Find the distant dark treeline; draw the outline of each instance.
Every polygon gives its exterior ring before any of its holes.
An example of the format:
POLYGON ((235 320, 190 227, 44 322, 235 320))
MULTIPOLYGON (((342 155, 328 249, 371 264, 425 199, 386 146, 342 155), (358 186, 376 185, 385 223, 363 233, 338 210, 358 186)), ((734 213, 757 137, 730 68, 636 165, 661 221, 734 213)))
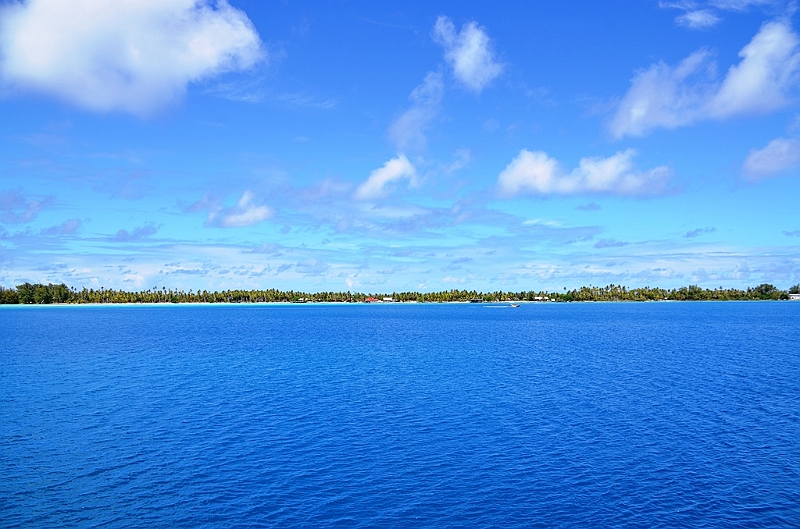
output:
POLYGON ((792 286, 788 291, 783 291, 770 284, 764 284, 744 290, 734 289, 705 289, 695 285, 673 289, 652 288, 648 287, 631 289, 613 284, 603 287, 590 286, 562 292, 529 291, 513 292, 496 291, 487 293, 463 290, 452 290, 432 293, 400 292, 367 294, 351 292, 326 292, 310 293, 294 291, 267 290, 183 291, 163 288, 133 292, 103 288, 78 290, 62 284, 35 284, 25 283, 14 288, 0 287, 0 304, 23 304, 150 303, 244 303, 267 302, 368 302, 389 298, 397 302, 437 302, 472 301, 495 302, 526 301, 644 301, 667 300, 774 300, 789 299, 789 294, 800 293, 800 284, 792 286))

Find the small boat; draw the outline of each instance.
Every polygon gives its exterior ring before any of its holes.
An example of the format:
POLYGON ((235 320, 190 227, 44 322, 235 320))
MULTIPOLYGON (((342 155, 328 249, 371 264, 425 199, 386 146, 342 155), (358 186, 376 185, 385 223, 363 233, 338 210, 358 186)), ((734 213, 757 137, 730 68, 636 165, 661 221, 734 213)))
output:
POLYGON ((518 303, 510 303, 510 308, 519 308, 520 306, 520 304, 518 303))

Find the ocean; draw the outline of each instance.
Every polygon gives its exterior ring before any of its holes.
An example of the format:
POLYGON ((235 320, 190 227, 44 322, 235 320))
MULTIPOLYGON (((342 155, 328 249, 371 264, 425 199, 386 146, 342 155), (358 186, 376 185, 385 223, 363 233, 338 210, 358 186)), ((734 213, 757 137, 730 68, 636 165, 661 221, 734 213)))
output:
POLYGON ((800 527, 800 302, 676 302, 672 303, 540 303, 513 308, 488 304, 33 306, 0 307, 0 527, 278 527, 295 526, 404 527, 800 527))

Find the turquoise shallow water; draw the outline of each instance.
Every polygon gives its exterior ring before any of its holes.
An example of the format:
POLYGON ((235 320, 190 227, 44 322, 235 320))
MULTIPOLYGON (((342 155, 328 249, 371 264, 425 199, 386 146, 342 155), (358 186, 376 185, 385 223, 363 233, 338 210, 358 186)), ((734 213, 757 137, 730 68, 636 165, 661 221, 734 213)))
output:
POLYGON ((660 527, 800 527, 800 302, 728 302, 724 303, 667 303, 527 304, 517 309, 472 305, 354 305, 3 307, 0 312, 0 527, 296 526, 395 527, 660 527))

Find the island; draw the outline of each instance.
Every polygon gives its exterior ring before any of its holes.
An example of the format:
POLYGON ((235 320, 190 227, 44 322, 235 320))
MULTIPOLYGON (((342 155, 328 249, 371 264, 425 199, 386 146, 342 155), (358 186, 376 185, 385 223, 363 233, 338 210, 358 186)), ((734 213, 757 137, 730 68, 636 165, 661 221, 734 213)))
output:
POLYGON ((259 290, 246 290, 240 289, 219 291, 170 289, 166 287, 135 291, 128 291, 104 288, 78 289, 62 284, 32 284, 27 282, 13 287, 0 287, 0 304, 118 304, 141 303, 402 303, 421 303, 462 302, 468 303, 517 302, 540 302, 705 301, 773 300, 800 300, 800 283, 784 291, 771 284, 766 283, 744 289, 721 288, 709 289, 694 285, 669 289, 653 287, 630 288, 613 284, 602 287, 591 285, 559 292, 533 291, 508 291, 478 292, 474 290, 451 290, 436 292, 363 293, 346 291, 309 293, 291 290, 285 291, 275 289, 259 290))

